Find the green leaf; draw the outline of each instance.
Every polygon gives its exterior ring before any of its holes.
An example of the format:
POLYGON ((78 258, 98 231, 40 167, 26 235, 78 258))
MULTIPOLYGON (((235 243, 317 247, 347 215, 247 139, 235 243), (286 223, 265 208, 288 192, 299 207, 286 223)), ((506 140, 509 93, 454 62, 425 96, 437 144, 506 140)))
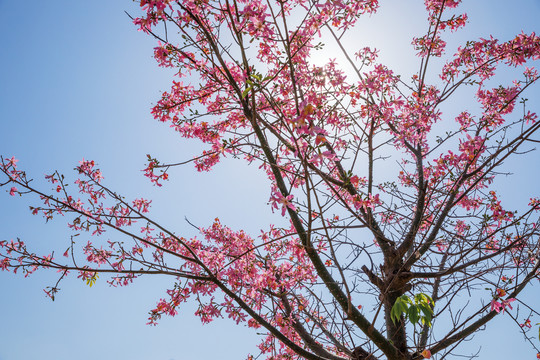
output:
POLYGON ((402 296, 398 298, 397 298, 391 310, 391 318, 394 323, 394 324, 398 321, 399 321, 402 314, 407 312, 409 308, 409 303, 411 303, 410 299, 405 295, 402 296))
POLYGON ((252 88, 252 86, 251 86, 247 88, 242 92, 242 98, 245 98, 249 92, 252 88))
POLYGON ((405 295, 400 296, 396 301, 391 310, 391 320, 395 323, 400 320, 402 314, 405 314, 407 318, 412 324, 416 324, 420 320, 422 324, 426 324, 431 327, 431 322, 433 315, 433 309, 434 303, 432 299, 428 294, 420 293, 413 296, 412 299, 405 295))
POLYGON ((430 327, 432 326, 431 319, 432 318, 421 317, 420 319, 422 324, 427 326, 430 327))
POLYGON ((262 79, 262 75, 258 73, 254 73, 256 74, 251 74, 250 76, 255 79, 259 81, 263 80, 262 79))
POLYGON ((406 295, 403 295, 400 297, 404 303, 408 304, 412 304, 412 302, 410 298, 406 295))
POLYGON ((391 320, 392 320, 394 324, 398 321, 399 321, 402 313, 407 311, 407 305, 404 303, 402 298, 401 297, 397 299, 393 306, 391 310, 391 320))
POLYGON ((425 317, 427 317, 431 318, 433 314, 433 311, 430 305, 427 305, 421 304, 417 306, 419 307, 419 309, 423 312, 425 317))
POLYGON ((418 309, 416 305, 413 305, 409 307, 408 312, 408 317, 410 321, 412 324, 416 324, 418 321, 420 317, 418 313, 418 309))
POLYGON ((422 304, 427 305, 431 303, 432 305, 433 301, 432 299, 429 295, 422 293, 420 293, 415 295, 415 300, 416 304, 422 304))
POLYGON ((91 277, 87 279, 86 280, 86 284, 90 287, 92 287, 95 283, 97 279, 98 277, 99 279, 99 277, 97 273, 93 273, 95 274, 91 277))
POLYGON ((397 308, 396 304, 392 307, 391 312, 391 319, 393 322, 395 324, 397 320, 398 320, 401 313, 400 312, 397 308))

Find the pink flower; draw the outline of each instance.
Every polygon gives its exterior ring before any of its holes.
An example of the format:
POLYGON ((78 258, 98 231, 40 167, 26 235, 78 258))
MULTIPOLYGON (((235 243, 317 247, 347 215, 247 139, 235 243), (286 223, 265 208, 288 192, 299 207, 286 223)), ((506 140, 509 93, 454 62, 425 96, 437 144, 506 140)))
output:
POLYGON ((285 197, 282 195, 280 191, 274 191, 273 195, 271 196, 270 200, 272 203, 272 208, 276 209, 280 208, 278 204, 281 204, 282 208, 281 215, 284 216, 288 207, 290 209, 296 212, 296 208, 292 202, 292 200, 294 197, 293 195, 289 195, 285 197))
POLYGON ((502 300, 503 312, 505 307, 510 307, 508 308, 513 309, 513 307, 509 304, 517 299, 513 298, 509 298, 511 299, 502 300))
POLYGON ((501 312, 504 313, 505 308, 508 307, 513 310, 513 307, 509 304, 517 299, 513 298, 509 298, 511 299, 501 300, 501 302, 500 302, 496 300, 495 299, 491 301, 491 311, 496 311, 497 313, 501 312))
POLYGON ((494 300, 491 301, 491 311, 496 311, 498 313, 505 308, 502 307, 502 304, 494 299, 494 300))
POLYGON ((4 258, 4 260, 3 258, 1 262, 0 260, 0 269, 5 271, 7 270, 9 265, 10 265, 9 260, 8 258, 4 258))
POLYGON ((421 354, 425 359, 429 359, 431 358, 431 354, 430 350, 426 349, 424 350, 423 350, 421 354))
POLYGON ((12 158, 6 159, 7 161, 7 166, 16 167, 16 163, 20 160, 13 158, 15 157, 10 157, 12 158))
POLYGON ((10 195, 13 196, 14 196, 17 191, 17 188, 15 187, 11 187, 10 191, 10 195))

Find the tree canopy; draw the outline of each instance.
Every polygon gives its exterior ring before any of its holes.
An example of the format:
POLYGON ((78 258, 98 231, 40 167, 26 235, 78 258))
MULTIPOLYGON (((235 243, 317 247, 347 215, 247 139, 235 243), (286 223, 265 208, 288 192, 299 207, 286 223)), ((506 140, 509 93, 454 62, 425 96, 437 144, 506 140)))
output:
POLYGON ((460 1, 426 0, 426 33, 411 40, 418 57, 418 71, 406 77, 377 61, 377 48, 345 45, 343 39, 354 31, 363 17, 376 15, 378 1, 151 1, 141 0, 142 16, 132 18, 139 29, 157 40, 154 55, 160 66, 173 69, 176 77, 152 109, 152 115, 185 138, 198 139, 207 149, 192 159, 165 159, 148 154, 144 175, 158 187, 174 180, 174 168, 192 163, 199 172, 211 171, 224 157, 238 159, 264 173, 268 186, 268 204, 276 219, 258 234, 231 228, 218 219, 205 226, 194 225, 201 235, 188 238, 153 217, 149 198, 126 199, 115 189, 108 187, 95 161, 82 159, 76 169, 79 176, 73 183, 57 170, 46 175, 50 190, 36 185, 12 155, 1 157, 1 184, 9 195, 38 196, 30 211, 48 221, 64 215, 73 234, 60 253, 37 254, 23 239, 1 241, 0 268, 29 275, 41 267, 59 271, 59 281, 45 290, 54 301, 63 277, 75 274, 89 286, 105 279, 113 286, 127 286, 140 276, 168 276, 176 281, 150 312, 148 324, 156 324, 163 315, 175 316, 185 301, 198 303, 196 314, 204 324, 222 316, 254 329, 262 335, 258 349, 247 349, 248 358, 291 359, 404 359, 441 358, 459 353, 459 345, 503 313, 512 317, 532 347, 539 351, 532 329, 536 308, 520 299, 524 288, 539 281, 538 199, 533 190, 518 210, 505 207, 496 181, 511 160, 534 149, 540 125, 525 96, 539 78, 532 61, 540 59, 540 37, 524 32, 504 41, 491 38, 472 39, 454 49, 445 49, 448 40, 467 23, 467 16, 460 8, 460 1), (312 61, 330 42, 340 59, 317 63, 312 61), (517 73, 513 81, 498 76, 517 73), (470 96, 470 103, 462 104, 462 96, 470 96))

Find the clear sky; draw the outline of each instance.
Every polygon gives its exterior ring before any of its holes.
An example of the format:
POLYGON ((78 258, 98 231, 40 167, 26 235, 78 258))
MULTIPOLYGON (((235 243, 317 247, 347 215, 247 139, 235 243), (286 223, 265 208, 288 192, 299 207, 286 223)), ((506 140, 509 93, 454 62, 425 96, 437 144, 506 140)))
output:
MULTIPOLYGON (((141 196, 153 199, 153 215, 186 237, 195 234, 184 218, 204 227, 217 217, 235 229, 243 228, 255 234, 269 223, 268 188, 256 168, 245 168, 241 162, 225 161, 209 173, 197 173, 190 166, 172 171, 173 180, 160 189, 151 186, 141 173, 148 153, 164 160, 185 160, 198 153, 199 145, 181 139, 166 126, 152 119, 149 108, 171 84, 171 72, 158 68, 152 57, 153 40, 137 30, 123 10, 137 15, 137 2, 126 0, 75 1, 71 0, 15 1, 0 0, 0 154, 20 158, 19 166, 42 184, 42 175, 56 169, 74 179, 73 169, 82 158, 95 160, 104 172, 106 184, 129 198, 141 196)), ((41 289, 57 282, 55 272, 39 271, 28 279, 0 271, 0 360, 128 359, 133 360, 177 360, 242 359, 255 348, 256 338, 250 331, 224 319, 203 327, 193 315, 194 307, 188 304, 177 317, 163 319, 156 328, 145 325, 148 312, 173 281, 157 277, 138 280, 134 285, 120 289, 109 288, 103 280, 90 289, 74 276, 64 281, 56 301, 48 300, 41 289)), ((413 72, 417 67, 410 45, 412 35, 421 35, 425 28, 421 1, 382 1, 380 14, 362 24, 362 36, 354 39, 381 48, 381 60, 397 71, 413 72)), ((539 32, 540 0, 503 1, 469 0, 468 11, 471 23, 463 32, 461 39, 493 35, 506 40, 522 30, 539 32)), ((70 233, 62 219, 45 225, 42 218, 32 216, 28 210, 30 198, 18 199, 0 193, 0 239, 20 238, 39 251, 66 247, 70 233)), ((480 360, 509 358, 530 360, 535 354, 520 338, 508 329, 512 324, 501 316, 484 332, 469 343, 467 349, 473 354, 481 346, 480 360)), ((508 187, 507 197, 528 198, 527 189, 537 191, 538 154, 528 165, 527 176, 516 177, 500 186, 508 187)), ((537 86, 529 96, 532 109, 540 110, 540 92, 537 86)), ((526 294, 532 299, 540 297, 539 287, 526 294)))

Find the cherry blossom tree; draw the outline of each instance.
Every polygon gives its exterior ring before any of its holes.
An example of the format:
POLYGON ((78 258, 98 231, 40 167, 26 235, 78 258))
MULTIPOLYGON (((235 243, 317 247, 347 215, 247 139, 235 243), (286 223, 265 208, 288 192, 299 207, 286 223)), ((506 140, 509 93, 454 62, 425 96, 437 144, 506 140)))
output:
POLYGON ((53 190, 37 187, 12 155, 1 157, 0 184, 10 196, 37 196, 40 202, 29 209, 48 221, 63 214, 73 234, 62 255, 36 253, 21 240, 0 240, 0 269, 28 275, 41 268, 58 270, 58 282, 44 290, 54 301, 60 281, 68 275, 80 277, 89 286, 104 279, 112 286, 127 286, 140 276, 161 275, 176 281, 150 312, 148 322, 154 326, 163 315, 175 316, 185 301, 199 304, 196 314, 205 324, 220 316, 255 329, 263 338, 248 358, 334 360, 444 358, 459 351, 459 345, 499 316, 511 316, 536 352, 538 342, 529 332, 538 317, 537 309, 520 298, 524 289, 540 280, 539 198, 531 197, 518 211, 504 207, 494 180, 504 172, 504 164, 534 147, 540 125, 523 95, 540 77, 530 63, 540 58, 540 36, 522 33, 505 42, 492 38, 467 41, 451 56, 445 52, 446 40, 467 24, 467 15, 459 11, 459 0, 426 0, 427 32, 411 41, 418 55, 418 72, 406 79, 377 61, 377 48, 350 49, 341 42, 363 16, 376 16, 378 0, 341 1, 141 0, 142 16, 133 19, 138 28, 157 40, 154 56, 160 65, 177 72, 170 91, 164 92, 152 111, 154 118, 166 123, 183 137, 197 139, 208 146, 199 157, 169 163, 149 155, 144 175, 159 188, 168 180, 174 167, 192 163, 198 171, 209 171, 224 157, 236 158, 260 169, 268 179, 270 208, 277 220, 257 234, 231 229, 217 219, 205 227, 198 227, 201 236, 186 239, 151 216, 151 201, 143 198, 129 200, 107 186, 94 160, 81 160, 73 192, 65 176, 56 171, 45 176, 53 190), (317 65, 310 59, 323 48, 322 40, 335 44, 343 61, 317 65), (465 106, 453 100, 462 92, 475 94, 476 106, 465 106), (510 83, 501 83, 496 75, 508 69, 520 76, 510 83))

